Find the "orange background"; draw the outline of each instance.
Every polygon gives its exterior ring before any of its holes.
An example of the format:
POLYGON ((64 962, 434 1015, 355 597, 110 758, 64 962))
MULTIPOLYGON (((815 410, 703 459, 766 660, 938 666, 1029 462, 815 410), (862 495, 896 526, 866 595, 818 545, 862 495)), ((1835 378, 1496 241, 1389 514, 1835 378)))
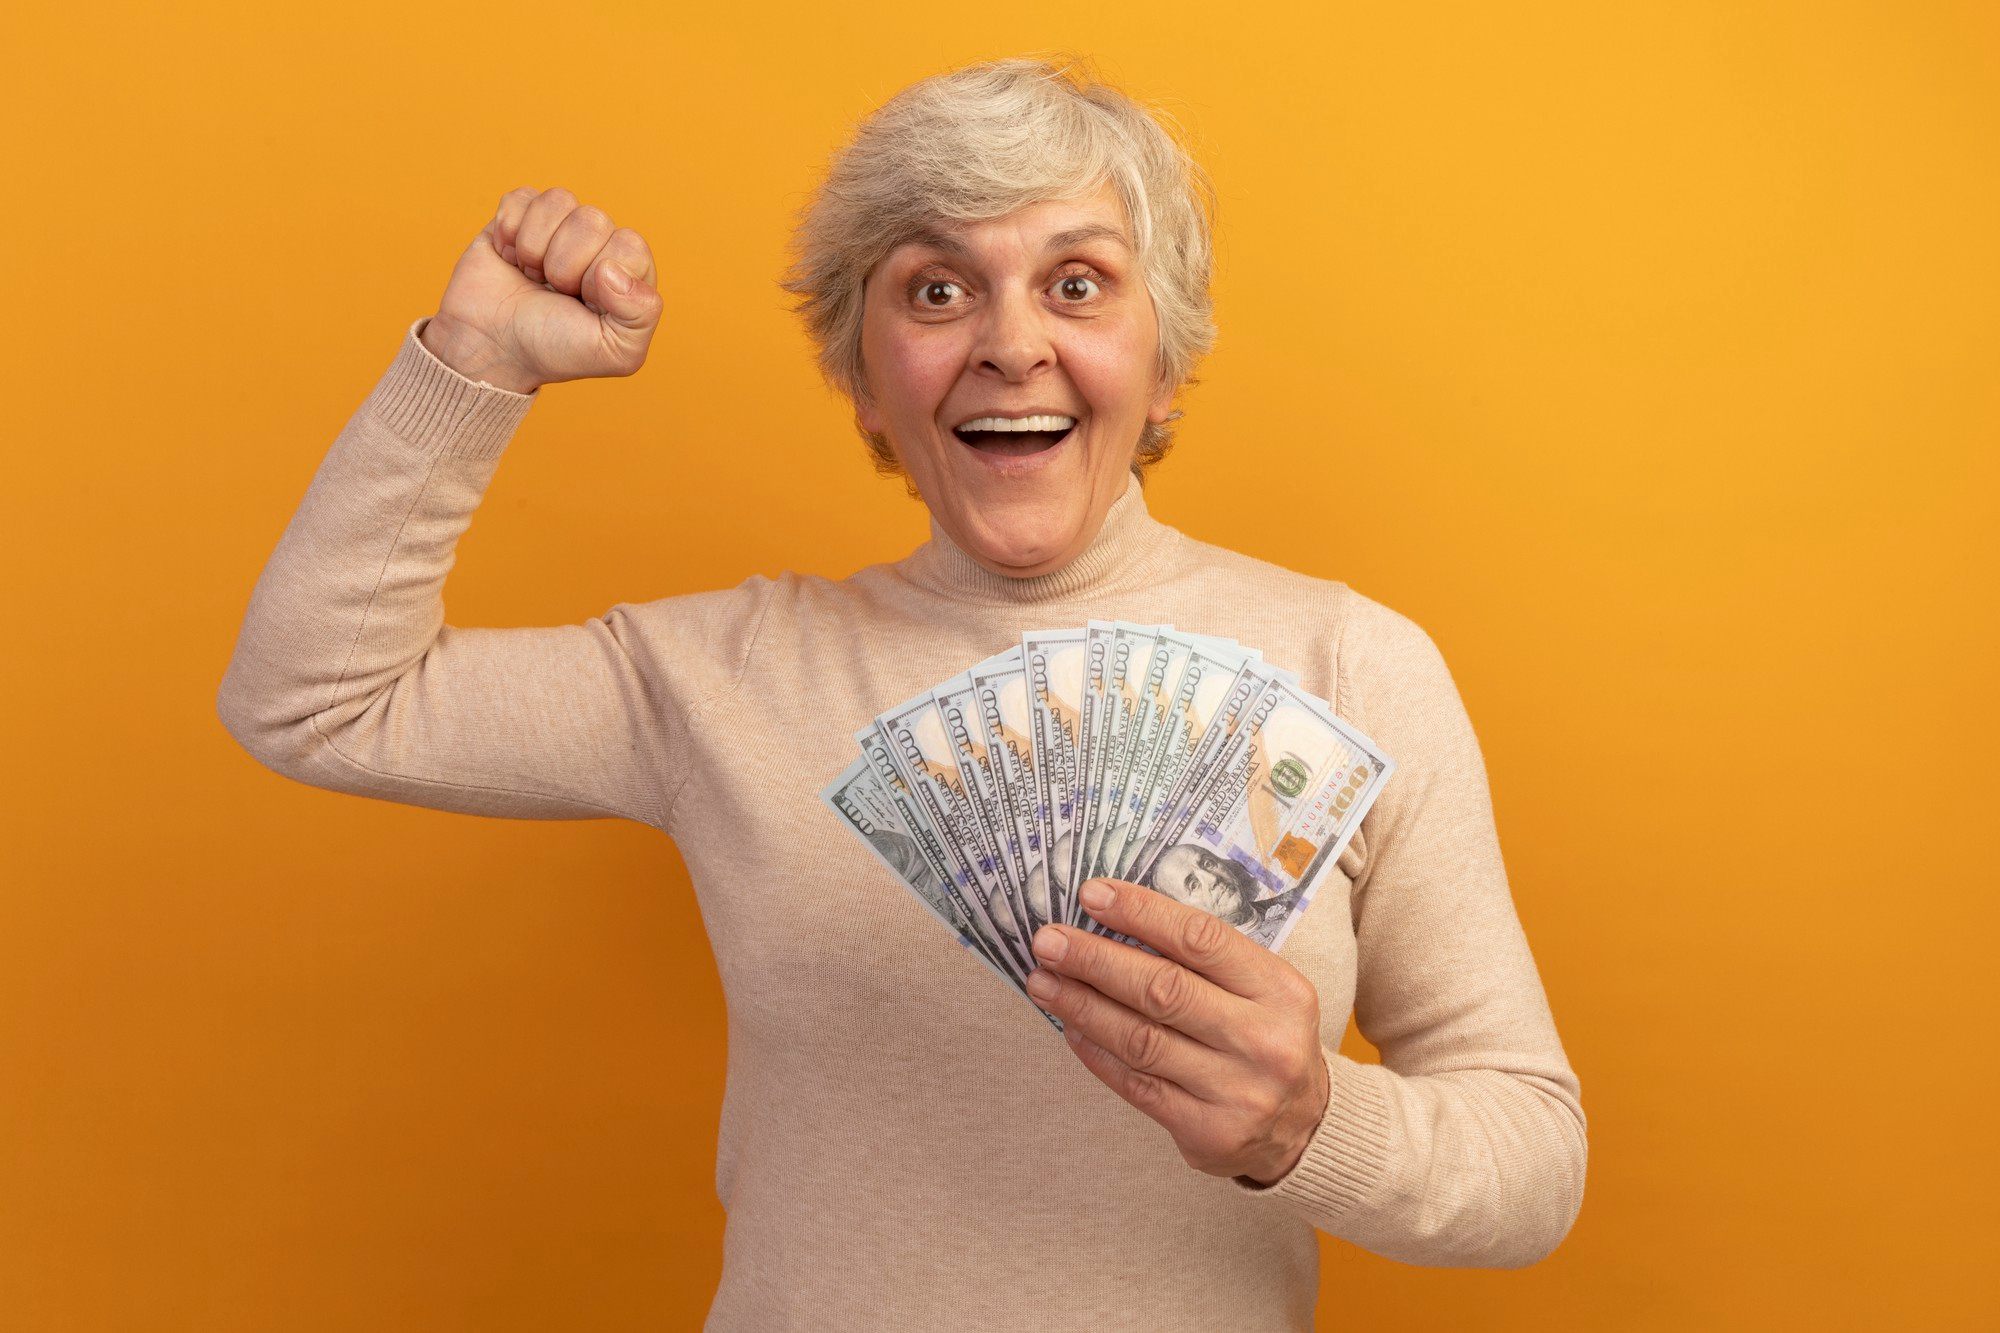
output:
POLYGON ((0 108, 8 113, 5 540, 12 576, 6 883, 0 909, 0 1322, 20 1330, 694 1328, 720 1269, 712 1158, 724 1060, 723 999, 672 844, 638 824, 484 820, 321 792, 262 770, 221 729, 213 701, 252 583, 323 453, 508 188, 566 186, 650 239, 669 316, 637 378, 551 387, 516 438, 449 581, 454 624, 533 626, 789 568, 839 575, 922 539, 923 511, 869 469, 776 287, 791 215, 853 120, 910 80, 973 59, 1065 48, 1191 124, 1219 188, 1218 346, 1150 496, 1155 514, 1199 537, 1352 585, 1424 624, 1446 652, 1485 747, 1515 895, 1590 1115, 1592 1163, 1582 1217, 1557 1253, 1524 1272, 1417 1270, 1327 1241, 1320 1312, 1329 1329, 1987 1328, 2000 1319, 1994 1095, 1995 491, 2000 412, 2000 12, 1987 3, 1300 5, 1285 11, 1180 3, 819 6, 400 6, 374 1, 293 13, 245 4, 63 6, 10 15, 0 45, 0 108))

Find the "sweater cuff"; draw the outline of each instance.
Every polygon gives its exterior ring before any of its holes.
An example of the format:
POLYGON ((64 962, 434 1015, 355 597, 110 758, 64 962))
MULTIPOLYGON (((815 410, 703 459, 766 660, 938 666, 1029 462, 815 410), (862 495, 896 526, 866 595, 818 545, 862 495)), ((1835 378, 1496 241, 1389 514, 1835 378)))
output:
POLYGON ((500 456, 540 393, 521 394, 468 378, 441 361, 420 340, 430 315, 413 320, 391 364, 370 394, 364 408, 397 436, 431 458, 491 459, 500 456))
POLYGON ((1382 1083, 1391 1071, 1321 1050, 1329 1073, 1329 1102, 1321 1122, 1291 1172, 1263 1187, 1240 1176, 1231 1182, 1245 1193, 1266 1196, 1292 1204, 1324 1231, 1368 1197, 1387 1175, 1389 1164, 1389 1107, 1382 1083))

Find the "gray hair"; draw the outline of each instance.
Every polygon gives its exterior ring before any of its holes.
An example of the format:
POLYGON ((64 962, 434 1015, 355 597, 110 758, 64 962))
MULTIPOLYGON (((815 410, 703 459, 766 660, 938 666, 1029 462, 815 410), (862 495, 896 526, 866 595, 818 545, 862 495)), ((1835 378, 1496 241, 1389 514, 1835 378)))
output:
MULTIPOLYGON (((1213 188, 1170 117, 1066 65, 1028 59, 1006 59, 978 64, 915 82, 864 119, 803 211, 793 237, 794 262, 781 286, 796 297, 826 380, 853 401, 863 394, 861 343, 864 284, 871 270, 898 246, 944 221, 983 221, 1041 202, 1076 198, 1109 183, 1124 207, 1158 324, 1160 379, 1179 388, 1195 383, 1193 368, 1214 344, 1211 297, 1213 188)), ((1136 444, 1131 470, 1140 474, 1164 457, 1173 442, 1170 428, 1147 422, 1136 444)), ((884 437, 863 430, 877 469, 892 476, 902 471, 884 437)))

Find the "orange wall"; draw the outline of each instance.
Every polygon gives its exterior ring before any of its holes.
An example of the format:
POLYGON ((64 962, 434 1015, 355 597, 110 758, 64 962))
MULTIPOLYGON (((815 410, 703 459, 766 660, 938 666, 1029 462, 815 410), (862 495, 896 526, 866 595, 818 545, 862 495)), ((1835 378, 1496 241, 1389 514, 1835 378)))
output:
POLYGON ((1219 345, 1151 498, 1156 514, 1198 536, 1350 584, 1426 625, 1448 656, 1486 748, 1515 894, 1591 1115, 1592 1167, 1581 1221, 1551 1259, 1518 1273, 1410 1269, 1328 1241, 1321 1312, 1326 1327, 1425 1329, 1977 1328, 2000 1321, 1994 1125, 1994 508, 2000 409, 2000 18, 1988 3, 1203 6, 1183 3, 726 7, 485 5, 432 10, 369 1, 324 11, 219 4, 44 8, 6 20, 0 90, 8 121, 5 522, 13 604, 5 886, 0 908, 0 1322, 22 1330, 692 1328, 720 1265, 711 1157, 723 1066, 722 998, 671 844, 639 825, 482 820, 314 791, 260 769, 222 731, 213 699, 252 582, 317 463, 506 189, 562 184, 646 234, 662 262, 670 316, 639 377, 546 390, 463 545, 447 599, 456 624, 541 625, 789 567, 838 575, 921 539, 922 511, 868 469, 775 287, 790 215, 847 124, 910 79, 971 59, 1066 47, 1193 124, 1220 190, 1219 345))

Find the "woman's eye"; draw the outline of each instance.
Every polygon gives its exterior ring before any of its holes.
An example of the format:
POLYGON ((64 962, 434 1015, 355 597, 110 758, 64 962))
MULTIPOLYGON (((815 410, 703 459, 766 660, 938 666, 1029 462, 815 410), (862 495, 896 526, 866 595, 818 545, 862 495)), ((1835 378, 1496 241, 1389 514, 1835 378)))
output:
POLYGON ((926 304, 937 306, 948 305, 959 290, 958 284, 945 281, 934 281, 925 285, 920 292, 926 304))
POLYGON ((1092 279, 1079 275, 1073 275, 1060 280, 1057 289, 1059 294, 1065 301, 1078 302, 1090 299, 1097 292, 1097 285, 1092 279))

